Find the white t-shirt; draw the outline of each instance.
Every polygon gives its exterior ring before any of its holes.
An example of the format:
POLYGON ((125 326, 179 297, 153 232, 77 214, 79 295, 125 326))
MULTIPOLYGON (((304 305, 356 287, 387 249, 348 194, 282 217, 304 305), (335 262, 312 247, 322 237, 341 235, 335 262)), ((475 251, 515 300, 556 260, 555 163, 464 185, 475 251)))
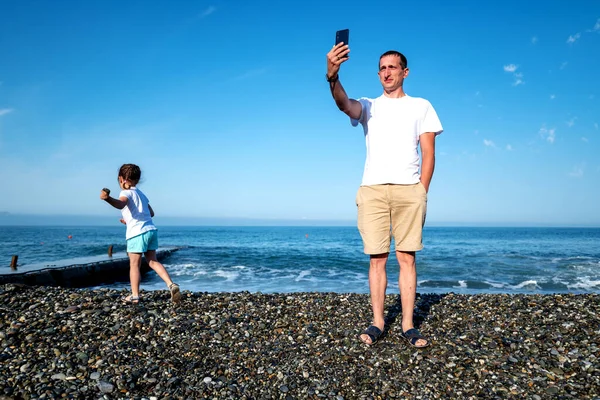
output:
POLYGON ((374 99, 362 98, 358 100, 362 106, 362 113, 359 120, 351 119, 352 126, 357 126, 359 122, 363 126, 366 143, 366 158, 361 186, 381 184, 414 184, 420 181, 418 146, 420 135, 427 132, 434 132, 436 136, 442 133, 443 129, 440 121, 433 107, 428 100, 422 98, 406 96, 399 98, 390 98, 382 95, 374 99))
POLYGON ((126 240, 139 235, 147 231, 157 229, 153 223, 150 213, 148 198, 139 190, 135 187, 121 191, 119 197, 127 197, 127 204, 121 211, 123 218, 126 223, 126 240))

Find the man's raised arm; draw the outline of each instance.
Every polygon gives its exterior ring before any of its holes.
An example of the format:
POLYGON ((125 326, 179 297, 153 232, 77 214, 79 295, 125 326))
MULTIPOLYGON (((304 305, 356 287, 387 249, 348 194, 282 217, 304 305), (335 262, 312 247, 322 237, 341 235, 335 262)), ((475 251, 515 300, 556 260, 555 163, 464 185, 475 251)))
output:
POLYGON ((360 119, 362 111, 362 106, 360 102, 349 98, 339 80, 339 70, 342 63, 348 60, 349 47, 343 43, 339 43, 333 47, 331 51, 327 55, 327 71, 326 78, 329 83, 331 93, 339 109, 351 118, 356 120, 360 119))

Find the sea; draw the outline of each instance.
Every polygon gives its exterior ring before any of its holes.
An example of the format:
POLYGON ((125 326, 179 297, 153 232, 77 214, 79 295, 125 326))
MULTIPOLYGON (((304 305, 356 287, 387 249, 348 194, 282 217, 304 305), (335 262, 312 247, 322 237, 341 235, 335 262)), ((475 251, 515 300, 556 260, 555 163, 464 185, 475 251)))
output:
MULTIPOLYGON (((317 227, 297 226, 286 227, 268 226, 261 227, 205 226, 159 226, 160 248, 181 247, 163 262, 170 275, 185 290, 200 292, 221 292, 284 293, 307 292, 368 293, 369 257, 363 253, 361 237, 354 226, 317 227)), ((422 293, 460 293, 464 294, 507 293, 545 294, 556 293, 600 293, 600 228, 585 228, 433 227, 425 226, 424 231, 424 249, 417 253, 417 292, 422 293)), ((76 262, 82 258, 106 255, 109 245, 113 246, 114 256, 125 256, 125 226, 0 226, 0 269, 9 267, 12 255, 18 255, 19 266, 76 262)), ((398 263, 392 251, 387 266, 389 294, 398 293, 398 263)), ((165 290, 165 284, 151 270, 142 280, 142 290, 165 290)), ((103 285, 117 289, 129 288, 128 281, 103 285)))

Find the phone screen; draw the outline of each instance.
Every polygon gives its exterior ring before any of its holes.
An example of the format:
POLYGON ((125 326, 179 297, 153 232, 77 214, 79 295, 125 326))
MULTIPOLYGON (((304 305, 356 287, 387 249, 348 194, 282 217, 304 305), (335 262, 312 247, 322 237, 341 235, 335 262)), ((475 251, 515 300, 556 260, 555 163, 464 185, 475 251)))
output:
POLYGON ((336 45, 342 42, 346 45, 350 44, 349 43, 349 29, 343 29, 345 30, 340 30, 336 32, 336 39, 335 43, 336 45))

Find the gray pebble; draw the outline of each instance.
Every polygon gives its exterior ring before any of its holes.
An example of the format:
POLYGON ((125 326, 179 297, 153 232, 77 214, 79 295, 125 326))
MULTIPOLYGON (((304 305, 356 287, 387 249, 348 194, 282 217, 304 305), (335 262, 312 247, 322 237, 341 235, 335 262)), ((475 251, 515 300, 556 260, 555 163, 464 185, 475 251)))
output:
POLYGON ((102 381, 99 381, 97 385, 101 393, 112 393, 114 389, 114 385, 113 385, 110 383, 102 381))

